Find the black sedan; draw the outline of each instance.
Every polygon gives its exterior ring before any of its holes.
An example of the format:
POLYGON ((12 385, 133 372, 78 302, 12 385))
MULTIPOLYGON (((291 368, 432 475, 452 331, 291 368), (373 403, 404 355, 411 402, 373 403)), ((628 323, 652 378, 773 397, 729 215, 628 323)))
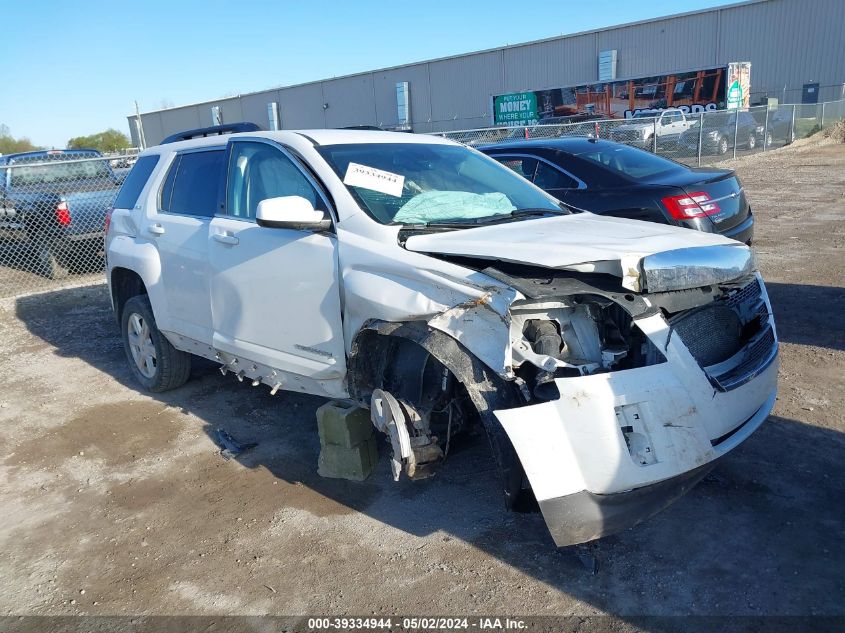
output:
POLYGON ((732 170, 709 168, 692 168, 640 149, 606 140, 582 138, 554 139, 502 143, 478 148, 483 152, 517 172, 571 207, 595 213, 670 224, 723 235, 750 244, 753 236, 754 218, 739 180, 732 170))

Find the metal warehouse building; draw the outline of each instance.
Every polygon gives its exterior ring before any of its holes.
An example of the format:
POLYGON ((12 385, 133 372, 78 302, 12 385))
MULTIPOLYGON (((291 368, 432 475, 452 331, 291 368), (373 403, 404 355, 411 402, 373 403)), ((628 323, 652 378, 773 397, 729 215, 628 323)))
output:
MULTIPOLYGON (((279 88, 141 114, 128 117, 133 145, 154 145, 173 132, 221 123, 252 121, 264 129, 332 128, 365 125, 430 132, 493 126, 497 96, 611 81, 621 81, 724 67, 732 62, 751 62, 750 103, 758 103, 768 97, 787 103, 836 100, 845 97, 845 0, 752 0, 737 4, 531 42, 279 88)), ((601 94, 592 85, 586 94, 601 94)), ((635 99, 622 89, 622 99, 635 99)), ((565 10, 561 10, 561 22, 565 24, 565 10)))

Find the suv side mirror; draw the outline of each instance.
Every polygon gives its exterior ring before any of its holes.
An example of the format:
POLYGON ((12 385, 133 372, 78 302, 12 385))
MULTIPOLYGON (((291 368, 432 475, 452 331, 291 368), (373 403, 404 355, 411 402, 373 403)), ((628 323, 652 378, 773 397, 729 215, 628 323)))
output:
POLYGON ((270 228, 285 228, 299 230, 311 230, 316 231, 329 229, 331 225, 331 220, 327 218, 323 212, 315 209, 310 201, 300 196, 284 196, 261 200, 258 204, 256 215, 256 221, 259 226, 270 228))

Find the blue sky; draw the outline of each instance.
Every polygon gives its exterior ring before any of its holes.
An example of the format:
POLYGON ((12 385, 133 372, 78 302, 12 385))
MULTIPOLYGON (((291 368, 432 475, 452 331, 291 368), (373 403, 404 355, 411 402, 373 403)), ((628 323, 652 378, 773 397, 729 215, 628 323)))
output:
POLYGON ((602 0, 529 3, 512 0, 406 2, 373 0, 335 2, 330 0, 143 0, 129 3, 112 0, 5 0, 2 4, 2 32, 0 36, 0 123, 8 126, 14 136, 26 136, 39 145, 62 147, 69 138, 113 127, 128 133, 126 118, 138 100, 142 111, 336 76, 655 17, 729 3, 734 0, 602 0))

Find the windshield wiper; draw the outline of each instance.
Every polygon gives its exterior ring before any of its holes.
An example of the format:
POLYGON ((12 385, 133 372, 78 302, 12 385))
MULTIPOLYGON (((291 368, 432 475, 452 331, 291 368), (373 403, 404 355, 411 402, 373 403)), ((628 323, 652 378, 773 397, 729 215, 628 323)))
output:
POLYGON ((432 221, 420 225, 426 227, 440 227, 463 228, 470 226, 477 226, 504 223, 510 222, 525 217, 537 217, 563 215, 568 214, 568 210, 561 208, 560 212, 553 209, 517 209, 504 214, 498 214, 487 216, 457 220, 439 221, 432 221))

